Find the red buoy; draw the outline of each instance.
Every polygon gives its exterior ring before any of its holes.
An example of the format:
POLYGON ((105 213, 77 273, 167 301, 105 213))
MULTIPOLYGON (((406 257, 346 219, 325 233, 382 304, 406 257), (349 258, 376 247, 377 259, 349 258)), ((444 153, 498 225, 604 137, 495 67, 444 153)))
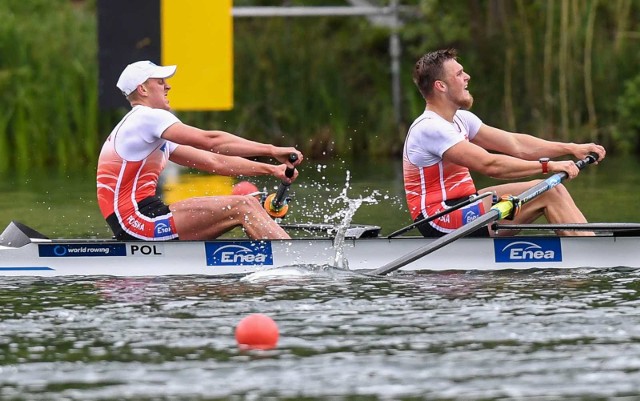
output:
POLYGON ((233 186, 232 191, 232 195, 248 195, 254 193, 259 192, 258 188, 252 183, 248 181, 241 181, 239 182, 233 186))
POLYGON ((277 325, 273 319, 263 314, 257 313, 243 318, 236 327, 235 332, 235 337, 239 347, 247 349, 253 349, 268 350, 276 347, 279 336, 279 330, 277 325))

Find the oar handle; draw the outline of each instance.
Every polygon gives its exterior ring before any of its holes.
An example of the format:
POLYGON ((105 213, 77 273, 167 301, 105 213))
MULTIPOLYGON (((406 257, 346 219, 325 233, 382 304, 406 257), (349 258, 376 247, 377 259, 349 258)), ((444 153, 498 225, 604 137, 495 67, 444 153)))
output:
MULTIPOLYGON (((284 180, 283 180, 275 193, 268 195, 264 202, 264 208, 271 217, 276 218, 282 218, 288 213, 287 194, 289 189, 290 183, 284 180)), ((295 167, 287 167, 285 171, 285 176, 288 178, 293 178, 295 171, 295 167)), ((297 154, 291 153, 289 156, 288 161, 292 164, 298 160, 297 154)))
MULTIPOLYGON (((499 219, 513 219, 523 205, 545 192, 558 185, 568 177, 567 173, 563 171, 555 174, 525 191, 518 196, 507 196, 501 201, 491 207, 499 212, 499 219)), ((578 169, 582 170, 588 165, 597 161, 598 157, 596 153, 591 153, 581 160, 574 162, 578 169)))
MULTIPOLYGON (((286 197, 290 184, 290 183, 283 180, 278 188, 275 196, 271 203, 272 208, 278 210, 283 206, 286 199, 286 197)), ((288 167, 285 171, 285 176, 288 178, 292 178, 295 171, 295 167, 288 167)), ((293 164, 298 160, 297 154, 291 153, 289 156, 289 162, 293 164)))
POLYGON ((595 163, 598 159, 598 155, 595 153, 591 153, 584 159, 575 162, 576 166, 581 170, 589 164, 595 163))

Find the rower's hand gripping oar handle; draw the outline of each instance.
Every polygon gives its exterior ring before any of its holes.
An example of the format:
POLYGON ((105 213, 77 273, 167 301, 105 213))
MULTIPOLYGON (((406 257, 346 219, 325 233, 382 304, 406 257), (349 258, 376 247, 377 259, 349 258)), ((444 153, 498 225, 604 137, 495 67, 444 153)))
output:
POLYGON ((587 155, 585 159, 579 160, 575 163, 578 169, 581 170, 589 164, 595 163, 598 159, 598 155, 595 153, 589 153, 591 154, 587 155))
MULTIPOLYGON (((265 209, 270 216, 274 218, 281 218, 285 216, 288 211, 288 203, 287 194, 289 189, 290 183, 283 180, 275 193, 271 194, 265 199, 264 206, 265 209)), ((285 176, 289 178, 293 177, 295 171, 295 167, 292 168, 288 167, 285 171, 285 176)), ((295 153, 290 153, 288 161, 293 164, 299 159, 295 153)))
MULTIPOLYGON (((504 195, 499 202, 493 205, 492 209, 496 209, 500 212, 499 219, 513 220, 518 213, 523 205, 541 193, 546 191, 552 188, 569 177, 567 172, 563 171, 555 174, 532 188, 517 196, 511 195, 504 195)), ((576 167, 580 170, 584 169, 588 165, 594 163, 598 160, 598 154, 591 153, 584 158, 575 162, 576 167)))

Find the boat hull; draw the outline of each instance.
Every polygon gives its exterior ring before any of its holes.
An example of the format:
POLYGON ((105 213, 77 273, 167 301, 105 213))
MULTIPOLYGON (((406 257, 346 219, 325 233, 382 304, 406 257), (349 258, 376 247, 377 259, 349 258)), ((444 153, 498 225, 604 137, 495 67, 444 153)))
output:
MULTIPOLYGON (((349 269, 364 272, 375 269, 428 244, 433 240, 415 237, 387 239, 379 238, 346 239, 341 250, 336 249, 331 238, 303 238, 288 240, 262 241, 236 240, 150 242, 120 242, 109 240, 36 240, 20 247, 0 246, 0 276, 91 276, 95 275, 126 276, 204 275, 214 276, 243 275, 278 267, 303 265, 336 265, 336 259, 344 261, 349 269)), ((506 238, 463 238, 403 267, 402 271, 430 270, 434 271, 469 270, 544 269, 640 267, 640 236, 606 236, 584 237, 531 236, 506 238)))

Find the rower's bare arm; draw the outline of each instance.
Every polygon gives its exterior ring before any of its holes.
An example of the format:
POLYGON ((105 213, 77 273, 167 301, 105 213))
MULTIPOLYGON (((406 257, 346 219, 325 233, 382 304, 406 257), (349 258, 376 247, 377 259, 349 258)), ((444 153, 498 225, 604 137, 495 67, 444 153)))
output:
MULTIPOLYGON (((472 171, 476 171, 483 174, 494 178, 505 179, 517 179, 539 174, 543 171, 538 160, 532 161, 524 160, 507 155, 491 153, 474 143, 465 141, 461 141, 447 150, 443 155, 443 160, 467 167, 472 171)), ((579 171, 573 161, 553 161, 548 163, 548 171, 555 172, 566 171, 570 179, 576 176, 579 171)))
POLYGON ((567 155, 571 155, 581 160, 591 153, 595 153, 599 156, 598 160, 604 159, 606 152, 604 147, 591 143, 583 144, 556 142, 547 140, 526 134, 518 133, 513 133, 483 124, 474 138, 472 142, 486 149, 495 151, 522 159, 527 160, 537 160, 543 157, 554 158, 567 155))
POLYGON ((245 139, 224 131, 214 130, 204 130, 181 123, 177 123, 172 125, 163 132, 162 138, 178 144, 191 146, 195 148, 218 154, 230 156, 250 157, 259 156, 273 157, 282 163, 287 163, 289 154, 295 153, 298 157, 297 165, 303 158, 302 154, 293 147, 277 147, 269 144, 265 144, 245 139))
POLYGON ((525 160, 537 161, 540 157, 547 157, 551 158, 569 154, 569 144, 547 141, 527 134, 515 133, 503 130, 483 124, 471 142, 486 149, 495 151, 518 158, 525 160))
POLYGON ((243 176, 272 175, 281 178, 284 174, 284 169, 283 165, 274 165, 252 161, 241 157, 233 156, 227 156, 209 152, 189 146, 178 146, 171 154, 169 159, 173 162, 191 168, 227 176, 243 176))

